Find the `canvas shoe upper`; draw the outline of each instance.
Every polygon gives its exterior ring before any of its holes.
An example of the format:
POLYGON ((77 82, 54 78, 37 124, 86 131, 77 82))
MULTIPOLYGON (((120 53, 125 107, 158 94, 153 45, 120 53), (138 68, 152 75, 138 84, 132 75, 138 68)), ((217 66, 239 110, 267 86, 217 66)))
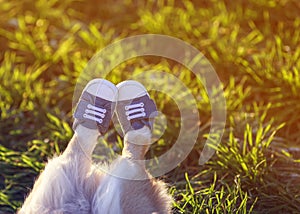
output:
POLYGON ((73 115, 75 119, 73 125, 74 131, 79 124, 87 128, 92 129, 98 129, 101 134, 105 134, 108 129, 112 116, 115 110, 118 91, 115 85, 107 80, 101 79, 95 79, 90 81, 84 89, 78 102, 75 111, 73 115))
POLYGON ((137 130, 147 126, 151 129, 153 128, 154 117, 158 115, 156 106, 154 102, 150 97, 147 91, 144 86, 140 83, 136 81, 130 80, 122 82, 117 85, 118 91, 118 100, 116 110, 117 116, 123 132, 125 134, 131 130, 137 130))

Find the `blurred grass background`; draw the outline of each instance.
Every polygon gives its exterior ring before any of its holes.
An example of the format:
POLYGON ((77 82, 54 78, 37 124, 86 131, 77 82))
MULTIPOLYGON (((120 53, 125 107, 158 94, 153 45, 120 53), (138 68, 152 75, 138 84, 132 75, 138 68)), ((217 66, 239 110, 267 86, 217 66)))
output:
MULTIPOLYGON (((169 183, 169 192, 174 196, 173 213, 300 213, 300 34, 300 2, 296 0, 235 0, 203 0, 187 1, 161 0, 155 1, 135 0, 97 1, 67 0, 63 1, 53 0, 0 0, 0 184, 0 213, 14 213, 21 205, 33 184, 34 180, 43 168, 47 159, 63 151, 72 135, 72 98, 76 81, 88 61, 95 53, 114 41, 130 36, 148 33, 170 35, 186 41, 198 49, 210 60, 223 84, 227 105, 227 118, 226 129, 216 153, 210 161, 202 167, 198 165, 199 156, 207 137, 213 144, 214 138, 208 135, 210 126, 210 102, 201 85, 186 68, 167 59, 148 57, 129 60, 115 68, 107 78, 115 83, 129 78, 132 74, 156 68, 174 74, 190 88, 195 97, 201 96, 198 105, 201 121, 199 138, 193 150, 184 162, 162 178, 169 183)), ((150 154, 156 156, 168 150, 175 142, 180 120, 178 110, 172 100, 162 94, 156 94, 155 99, 161 112, 167 115, 168 127, 162 138, 151 149, 150 154)), ((120 148, 120 138, 112 126, 111 136, 106 136, 103 145, 107 151, 113 152, 116 148, 111 139, 116 139, 120 148)))

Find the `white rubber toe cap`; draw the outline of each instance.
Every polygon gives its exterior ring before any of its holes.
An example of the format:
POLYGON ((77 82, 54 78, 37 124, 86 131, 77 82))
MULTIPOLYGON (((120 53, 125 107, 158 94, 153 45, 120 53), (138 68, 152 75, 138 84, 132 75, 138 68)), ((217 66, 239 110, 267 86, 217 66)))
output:
POLYGON ((132 80, 127 80, 120 83, 116 86, 118 90, 118 100, 120 101, 127 100, 131 100, 135 98, 141 97, 147 94, 148 94, 147 91, 144 86, 140 83, 136 81, 132 80))
POLYGON ((93 79, 87 84, 83 91, 87 91, 89 93, 93 95, 104 99, 110 101, 114 102, 117 101, 118 90, 114 84, 109 81, 102 79, 93 79))

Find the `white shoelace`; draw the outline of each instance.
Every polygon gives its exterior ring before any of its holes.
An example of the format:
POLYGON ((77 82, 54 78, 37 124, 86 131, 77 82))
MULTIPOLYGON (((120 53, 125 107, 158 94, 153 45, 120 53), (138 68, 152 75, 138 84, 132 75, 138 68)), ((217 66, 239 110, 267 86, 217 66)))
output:
POLYGON ((140 103, 125 106, 125 113, 127 117, 127 120, 135 119, 135 118, 143 117, 146 116, 145 109, 143 107, 144 107, 144 103, 142 102, 140 103), (134 114, 134 113, 138 113, 138 114, 134 114), (140 112, 139 114, 138 112, 140 112))
POLYGON ((103 121, 104 116, 105 118, 106 109, 100 108, 90 104, 88 104, 87 107, 87 109, 85 109, 85 114, 83 114, 83 117, 87 119, 89 119, 95 121, 99 123, 102 123, 103 121), (102 118, 98 118, 94 116, 98 116, 102 118))

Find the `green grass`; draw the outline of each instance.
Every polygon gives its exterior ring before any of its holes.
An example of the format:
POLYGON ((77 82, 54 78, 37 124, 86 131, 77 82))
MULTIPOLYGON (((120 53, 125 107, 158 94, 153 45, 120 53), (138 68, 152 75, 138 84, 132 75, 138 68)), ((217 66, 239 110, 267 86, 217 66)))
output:
MULTIPOLYGON (((300 209, 300 53, 300 20, 299 16, 300 4, 298 0, 236 0, 181 1, 167 0, 152 1, 118 0, 113 2, 106 0, 98 2, 45 0, 33 1, 0 0, 0 183, 0 213, 13 213, 22 203, 47 160, 63 151, 72 135, 72 101, 74 89, 77 79, 87 63, 95 53, 113 42, 126 37, 147 33, 170 35, 183 40, 197 48, 209 59, 222 82, 227 108, 227 119, 225 131, 219 147, 214 146, 219 133, 209 134, 211 119, 210 100, 202 85, 188 69, 176 62, 158 57, 140 57, 129 60, 117 66, 107 75, 107 79, 116 83, 141 73, 148 75, 144 71, 157 69, 174 75, 189 88, 191 93, 198 98, 197 107, 201 118, 200 131, 196 144, 187 158, 176 168, 162 177, 170 185, 169 192, 174 196, 173 213, 299 213, 300 209), (198 164, 199 156, 207 139, 216 152, 209 162, 202 166, 198 164)), ((176 140, 180 125, 180 116, 177 106, 167 94, 151 91, 160 111, 166 115, 168 127, 158 143, 152 146, 148 155, 153 157, 158 156, 168 150, 176 140)), ((101 143, 103 153, 99 152, 99 159, 105 158, 101 154, 112 154, 121 150, 121 138, 111 125, 111 130, 101 143)), ((112 55, 109 59, 114 61, 117 56, 112 55)))

